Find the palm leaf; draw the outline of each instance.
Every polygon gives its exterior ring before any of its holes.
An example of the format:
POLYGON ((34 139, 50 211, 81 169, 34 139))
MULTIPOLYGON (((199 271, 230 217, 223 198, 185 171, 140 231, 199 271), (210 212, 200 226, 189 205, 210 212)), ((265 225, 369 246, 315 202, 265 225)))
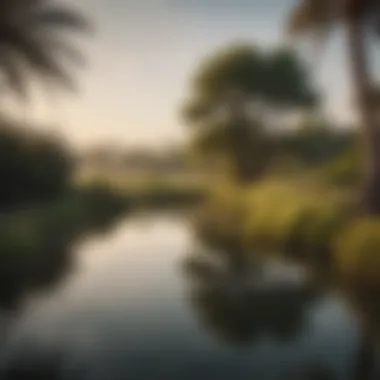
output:
POLYGON ((338 2, 333 0, 301 0, 291 14, 287 24, 287 31, 289 35, 293 37, 303 34, 310 34, 314 40, 322 42, 326 40, 333 28, 335 26, 339 16, 338 7, 339 9, 338 2))
POLYGON ((60 85, 62 85, 67 88, 72 88, 73 84, 72 81, 66 71, 58 61, 56 57, 53 56, 52 51, 48 46, 44 45, 38 40, 31 35, 28 36, 15 30, 8 35, 7 41, 9 48, 23 57, 26 65, 28 65, 29 69, 43 79, 45 78, 49 81, 53 81, 60 85))
POLYGON ((3 54, 0 58, 0 73, 3 77, 4 83, 13 93, 22 98, 27 96, 27 83, 34 78, 49 86, 75 90, 74 83, 65 65, 72 63, 83 66, 84 58, 77 49, 64 39, 62 32, 71 30, 82 32, 91 30, 87 20, 79 13, 68 8, 57 5, 49 0, 0 0, 0 50, 3 54))
POLYGON ((68 65, 69 63, 78 67, 84 67, 87 62, 83 54, 73 43, 69 43, 62 39, 57 38, 52 35, 50 35, 45 38, 44 44, 47 46, 50 46, 51 52, 52 55, 56 55, 60 59, 66 61, 68 65))
POLYGON ((91 27, 87 19, 80 14, 65 8, 57 8, 43 8, 37 11, 32 14, 33 20, 38 27, 43 28, 50 28, 75 30, 83 32, 86 31, 90 31, 91 27))
POLYGON ((3 85, 5 86, 5 90, 8 90, 15 94, 17 97, 26 102, 28 95, 28 82, 25 77, 25 72, 21 64, 17 64, 11 55, 4 53, 0 51, 0 70, 3 74, 3 85))

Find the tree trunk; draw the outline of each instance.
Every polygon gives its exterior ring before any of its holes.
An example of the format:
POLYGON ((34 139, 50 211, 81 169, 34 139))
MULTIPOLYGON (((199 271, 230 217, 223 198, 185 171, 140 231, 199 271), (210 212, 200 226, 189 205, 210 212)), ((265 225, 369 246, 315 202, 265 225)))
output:
POLYGON ((365 39, 364 26, 361 18, 353 15, 347 16, 346 26, 348 43, 349 59, 351 66, 354 90, 358 109, 359 121, 362 132, 364 161, 363 186, 361 193, 361 200, 364 212, 370 214, 380 214, 380 150, 377 114, 373 96, 373 91, 368 64, 366 57, 365 39))

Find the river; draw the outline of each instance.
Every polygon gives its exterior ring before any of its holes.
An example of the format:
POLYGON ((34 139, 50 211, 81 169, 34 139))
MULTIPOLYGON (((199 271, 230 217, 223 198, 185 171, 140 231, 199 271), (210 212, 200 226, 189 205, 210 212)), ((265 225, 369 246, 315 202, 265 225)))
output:
POLYGON ((27 299, 9 326, 2 349, 0 379, 116 380, 120 379, 141 380, 179 379, 183 380, 272 379, 347 379, 352 370, 359 339, 358 324, 340 293, 325 289, 311 290, 298 267, 269 262, 255 282, 245 274, 246 279, 239 282, 238 275, 229 276, 227 269, 216 263, 205 267, 206 260, 199 260, 199 245, 195 240, 187 218, 178 214, 156 214, 128 217, 106 234, 84 239, 76 245, 72 269, 61 283, 27 299), (321 377, 307 377, 317 373, 321 377), (188 258, 194 258, 190 266, 188 258))

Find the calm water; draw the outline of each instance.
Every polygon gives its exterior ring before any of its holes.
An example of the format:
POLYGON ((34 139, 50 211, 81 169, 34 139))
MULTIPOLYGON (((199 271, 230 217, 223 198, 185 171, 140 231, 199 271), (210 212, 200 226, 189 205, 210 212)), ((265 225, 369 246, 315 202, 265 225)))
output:
POLYGON ((355 319, 342 299, 332 292, 311 287, 305 279, 301 269, 274 263, 266 263, 243 274, 235 272, 219 258, 217 253, 207 255, 199 248, 185 219, 179 216, 155 215, 127 219, 106 235, 83 242, 77 246, 73 270, 63 282, 38 297, 30 297, 8 327, 8 335, 2 346, 1 379, 81 379, 102 380, 127 379, 134 380, 187 379, 202 380, 219 379, 304 379, 303 375, 319 369, 334 379, 346 379, 354 364, 359 335, 355 319))

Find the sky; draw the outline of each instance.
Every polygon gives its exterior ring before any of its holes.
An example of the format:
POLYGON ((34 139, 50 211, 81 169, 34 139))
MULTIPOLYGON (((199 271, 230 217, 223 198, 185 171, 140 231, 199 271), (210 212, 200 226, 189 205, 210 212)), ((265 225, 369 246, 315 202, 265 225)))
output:
MULTIPOLYGON (((60 133, 78 147, 84 147, 106 143, 124 146, 163 146, 183 141, 189 132, 180 119, 178 109, 189 88, 189 80, 200 59, 226 44, 236 41, 248 41, 259 46, 276 46, 282 41, 285 16, 295 0, 82 0, 78 2, 71 0, 59 0, 66 3, 78 4, 93 22, 95 29, 95 35, 81 40, 80 44, 87 56, 88 67, 78 73, 79 93, 54 97, 43 93, 37 95, 31 105, 17 109, 26 118, 34 120, 60 133)), ((339 121, 346 121, 353 115, 347 104, 349 84, 344 62, 343 45, 331 43, 325 56, 321 57, 315 65, 314 75, 327 99, 326 112, 339 121)))

